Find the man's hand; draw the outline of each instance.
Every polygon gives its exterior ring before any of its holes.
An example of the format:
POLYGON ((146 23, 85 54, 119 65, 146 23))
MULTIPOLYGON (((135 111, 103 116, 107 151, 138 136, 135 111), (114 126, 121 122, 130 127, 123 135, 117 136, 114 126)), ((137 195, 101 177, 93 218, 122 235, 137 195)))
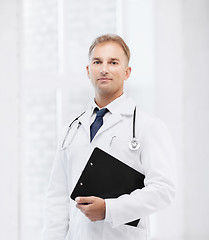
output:
POLYGON ((105 200, 101 198, 91 196, 93 197, 77 197, 75 200, 77 203, 76 207, 82 211, 85 216, 89 218, 89 220, 93 221, 102 220, 105 218, 105 213, 106 209, 105 204, 105 200))

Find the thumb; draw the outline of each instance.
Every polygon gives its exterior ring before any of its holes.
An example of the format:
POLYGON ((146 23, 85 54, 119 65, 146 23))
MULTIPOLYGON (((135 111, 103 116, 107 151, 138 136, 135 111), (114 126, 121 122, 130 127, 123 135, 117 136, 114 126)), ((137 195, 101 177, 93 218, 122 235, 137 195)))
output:
POLYGON ((75 201, 79 204, 89 204, 93 202, 93 197, 76 197, 75 201))

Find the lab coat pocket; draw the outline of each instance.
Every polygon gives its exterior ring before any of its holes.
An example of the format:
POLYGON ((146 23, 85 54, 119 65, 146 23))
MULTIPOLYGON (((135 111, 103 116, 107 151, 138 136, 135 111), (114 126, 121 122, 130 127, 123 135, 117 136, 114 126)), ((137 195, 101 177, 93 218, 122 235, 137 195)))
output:
POLYGON ((142 230, 146 229, 146 219, 144 218, 140 218, 140 219, 137 226, 132 226, 128 224, 129 225, 125 224, 124 226, 126 227, 127 226, 130 230, 133 229, 144 229, 142 230))
POLYGON ((140 219, 140 221, 137 227, 132 226, 128 225, 123 225, 119 227, 121 232, 122 232, 124 236, 127 236, 127 239, 131 240, 134 239, 132 240, 138 239, 143 240, 147 240, 146 228, 145 227, 144 220, 142 219, 140 219))

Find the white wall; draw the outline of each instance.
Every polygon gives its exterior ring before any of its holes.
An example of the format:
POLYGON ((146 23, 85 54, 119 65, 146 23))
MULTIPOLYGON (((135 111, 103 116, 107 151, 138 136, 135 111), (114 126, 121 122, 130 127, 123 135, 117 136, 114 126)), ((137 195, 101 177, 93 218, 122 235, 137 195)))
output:
POLYGON ((209 239, 209 230, 208 226, 209 206, 209 136, 209 73, 209 1, 205 0, 197 1, 192 0, 188 1, 184 1, 183 9, 184 15, 184 83, 184 121, 185 151, 184 153, 185 161, 185 237, 190 240, 209 239))
POLYGON ((18 44, 18 29, 17 0, 1 0, 0 3, 0 58, 0 151, 1 155, 0 160, 0 191, 1 195, 0 200, 0 231, 1 239, 11 239, 16 240, 18 236, 18 173, 19 133, 18 129, 19 113, 18 111, 19 107, 19 79, 18 44))
POLYGON ((209 2, 204 0, 199 1, 195 0, 189 1, 168 1, 163 0, 155 2, 156 10, 156 93, 156 111, 167 123, 171 130, 177 151, 178 183, 179 187, 176 201, 170 212, 170 215, 166 214, 168 222, 164 221, 159 230, 157 235, 161 240, 164 234, 167 240, 172 235, 177 237, 181 236, 185 239, 209 239, 208 223, 209 207, 208 203, 209 197, 208 185, 209 181, 208 169, 209 165, 208 161, 209 151, 208 145, 209 139, 209 95, 209 84, 207 80, 209 73, 208 65, 209 59, 209 30, 208 26, 209 20, 209 2), (169 215, 172 219, 168 220, 169 215), (162 233, 165 228, 166 232, 162 233))
POLYGON ((125 82, 126 86, 126 90, 127 94, 131 96, 134 100, 138 102, 140 106, 144 108, 148 111, 153 112, 154 110, 154 98, 155 64, 155 40, 154 9, 154 5, 152 0, 133 0, 129 1, 127 0, 123 0, 121 6, 121 17, 120 21, 121 25, 119 33, 124 38, 128 45, 131 51, 131 55, 130 64, 132 68, 132 72, 130 78, 125 82))

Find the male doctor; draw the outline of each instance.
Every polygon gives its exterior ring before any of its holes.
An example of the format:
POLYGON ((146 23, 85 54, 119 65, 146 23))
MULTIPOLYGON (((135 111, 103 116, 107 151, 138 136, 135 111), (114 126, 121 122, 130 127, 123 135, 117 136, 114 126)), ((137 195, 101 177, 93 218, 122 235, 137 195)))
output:
POLYGON ((130 52, 128 47, 121 37, 114 35, 104 35, 97 38, 89 48, 89 64, 86 69, 95 91, 95 97, 92 103, 80 117, 72 124, 71 128, 64 128, 58 148, 50 180, 47 196, 45 216, 45 224, 43 235, 44 240, 140 240, 149 240, 149 216, 172 201, 175 195, 174 166, 174 154, 172 142, 167 129, 163 122, 157 118, 146 113, 124 94, 124 81, 128 79, 131 73, 131 67, 129 66, 130 52), (104 199, 94 196, 84 197, 80 196, 73 201, 70 196, 91 154, 95 147, 98 147, 146 176, 144 182, 145 187, 134 191, 130 194, 125 194, 117 198, 104 199), (134 149, 130 149, 130 143, 133 138, 133 115, 136 106, 136 120, 135 124, 136 138, 141 147, 134 149), (124 224, 141 218, 136 227, 124 224))

